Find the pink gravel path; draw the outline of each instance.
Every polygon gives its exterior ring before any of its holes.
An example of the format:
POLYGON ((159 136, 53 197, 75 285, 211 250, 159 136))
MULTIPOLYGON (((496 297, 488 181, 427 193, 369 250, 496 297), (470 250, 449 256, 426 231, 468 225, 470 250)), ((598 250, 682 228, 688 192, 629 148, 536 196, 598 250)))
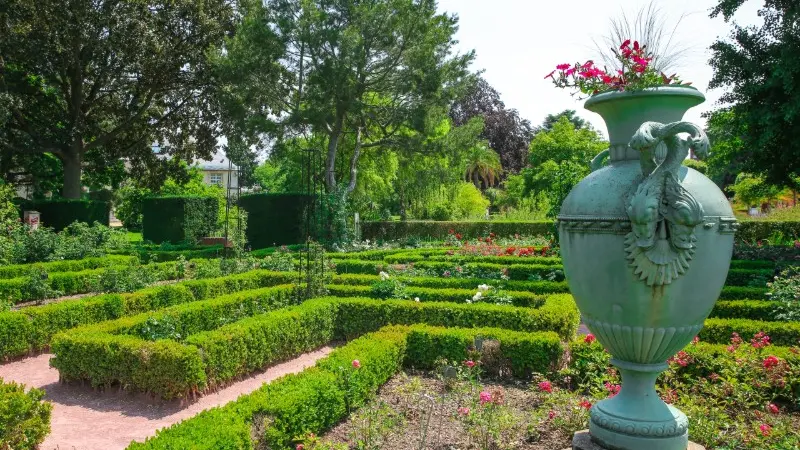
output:
POLYGON ((46 397, 53 405, 51 432, 41 446, 39 450, 109 450, 124 449, 133 440, 142 441, 147 437, 154 435, 157 430, 193 416, 204 410, 225 404, 244 394, 254 391, 264 384, 284 375, 301 371, 329 353, 333 348, 325 347, 274 366, 213 393, 203 396, 193 403, 167 402, 155 400, 143 395, 119 392, 116 388, 104 393, 77 384, 61 384, 58 379, 58 371, 48 366, 52 354, 45 354, 5 364, 0 366, 0 378, 46 390, 46 397))

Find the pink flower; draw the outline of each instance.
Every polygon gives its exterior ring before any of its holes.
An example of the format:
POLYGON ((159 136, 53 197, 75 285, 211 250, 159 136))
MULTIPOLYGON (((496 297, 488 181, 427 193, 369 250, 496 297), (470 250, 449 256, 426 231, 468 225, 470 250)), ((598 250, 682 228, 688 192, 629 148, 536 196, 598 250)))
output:
POLYGON ((297 444, 296 446, 296 450, 304 450, 304 448, 305 448, 303 444, 297 444))
POLYGON ((568 69, 572 66, 569 64, 563 63, 565 64, 560 64, 556 66, 557 70, 559 70, 563 71, 568 69))
POLYGON ((766 347, 766 346, 770 345, 770 337, 763 332, 764 331, 760 331, 752 338, 751 343, 752 346, 757 349, 766 347))
POLYGON ((596 339, 594 335, 590 333, 586 335, 584 339, 584 343, 588 344, 592 344, 596 339))
POLYGON ((458 414, 464 416, 465 416, 469 415, 470 411, 470 408, 466 407, 461 407, 459 408, 458 409, 458 414))
POLYGON ((586 400, 584 400, 579 403, 579 406, 588 410, 592 407, 592 403, 586 400))
POLYGON ((682 367, 685 367, 691 362, 691 358, 685 351, 681 350, 674 356, 668 359, 668 363, 676 363, 682 367))
POLYGON ((575 72, 575 68, 570 68, 566 70, 565 75, 568 76, 573 75, 575 72))
POLYGON ((763 436, 768 436, 770 433, 772 427, 770 425, 766 424, 761 424, 759 428, 763 436))
POLYGON ((359 369, 361 366, 360 361, 356 359, 352 361, 352 365, 354 368, 359 369))
POLYGON ((463 364, 469 368, 473 368, 476 364, 474 361, 470 360, 466 361, 463 364))
POLYGON ((640 49, 640 45, 639 45, 638 41, 634 41, 633 45, 633 49, 635 50, 639 50, 640 49))
POLYGON ((479 398, 481 405, 483 405, 492 401, 492 397, 490 392, 486 391, 482 391, 479 396, 479 398))
POLYGON ((769 403, 767 406, 768 411, 772 414, 776 414, 775 415, 779 414, 780 411, 778 406, 773 403, 769 403))
POLYGON ((692 344, 695 345, 700 342, 699 336, 695 336, 692 341, 692 344))
POLYGON ((542 381, 544 382, 540 382, 538 386, 541 391, 549 393, 552 393, 552 386, 550 382, 548 381, 542 381))
POLYGON ((794 248, 796 249, 800 249, 800 240, 796 240, 795 242, 794 240, 794 248))
POLYGON ((544 77, 544 79, 551 78, 553 78, 553 74, 554 75, 556 71, 554 70, 544 77))
POLYGON ((581 66, 582 68, 587 69, 593 66, 593 64, 594 64, 592 60, 589 60, 581 66))
POLYGON ((556 412, 552 410, 551 409, 548 413, 548 419, 551 420, 557 416, 556 412))
POLYGON ((607 397, 611 398, 615 397, 620 391, 621 390, 621 386, 617 384, 612 384, 606 381, 605 386, 606 390, 609 392, 609 396, 607 397))
POLYGON ((639 65, 638 65, 634 67, 634 71, 638 73, 643 73, 646 71, 646 67, 639 65))
POLYGON ((632 40, 628 39, 621 44, 620 49, 623 49, 629 46, 632 40))
POLYGON ((771 355, 764 359, 763 364, 764 369, 769 369, 778 365, 780 360, 776 357, 771 355))

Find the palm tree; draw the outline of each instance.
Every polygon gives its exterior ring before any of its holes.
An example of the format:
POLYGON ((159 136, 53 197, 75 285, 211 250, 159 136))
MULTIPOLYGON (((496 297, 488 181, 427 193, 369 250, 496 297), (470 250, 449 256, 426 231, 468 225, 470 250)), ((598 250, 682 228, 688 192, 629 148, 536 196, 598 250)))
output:
POLYGON ((499 155, 485 143, 481 143, 470 148, 466 161, 465 179, 474 183, 479 189, 483 189, 491 187, 498 183, 503 171, 499 155))

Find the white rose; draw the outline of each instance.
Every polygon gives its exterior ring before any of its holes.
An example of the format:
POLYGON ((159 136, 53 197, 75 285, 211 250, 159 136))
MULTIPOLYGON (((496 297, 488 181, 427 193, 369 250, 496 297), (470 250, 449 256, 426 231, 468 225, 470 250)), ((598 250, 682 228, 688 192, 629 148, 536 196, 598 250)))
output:
POLYGON ((420 302, 420 301, 419 297, 415 297, 415 302, 420 302))
POLYGON ((482 294, 481 292, 477 292, 473 297, 472 300, 477 302, 478 301, 482 298, 482 294))
POLYGON ((482 293, 483 293, 487 292, 490 288, 487 284, 482 284, 478 286, 478 291, 482 293))
POLYGON ((385 281, 389 279, 390 277, 388 273, 381 271, 379 274, 380 277, 382 281, 385 281))

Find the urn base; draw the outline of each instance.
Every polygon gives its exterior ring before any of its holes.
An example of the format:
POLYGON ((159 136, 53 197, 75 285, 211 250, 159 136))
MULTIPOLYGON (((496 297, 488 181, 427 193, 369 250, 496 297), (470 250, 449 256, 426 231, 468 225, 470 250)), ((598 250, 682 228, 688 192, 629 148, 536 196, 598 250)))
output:
MULTIPOLYGON (((583 431, 576 432, 573 437, 572 447, 563 450, 610 450, 593 441, 588 430, 581 430, 583 431)), ((704 446, 689 441, 685 450, 705 450, 704 446)), ((650 447, 648 443, 647 446, 641 447, 643 449, 649 450, 654 447, 650 447)))

